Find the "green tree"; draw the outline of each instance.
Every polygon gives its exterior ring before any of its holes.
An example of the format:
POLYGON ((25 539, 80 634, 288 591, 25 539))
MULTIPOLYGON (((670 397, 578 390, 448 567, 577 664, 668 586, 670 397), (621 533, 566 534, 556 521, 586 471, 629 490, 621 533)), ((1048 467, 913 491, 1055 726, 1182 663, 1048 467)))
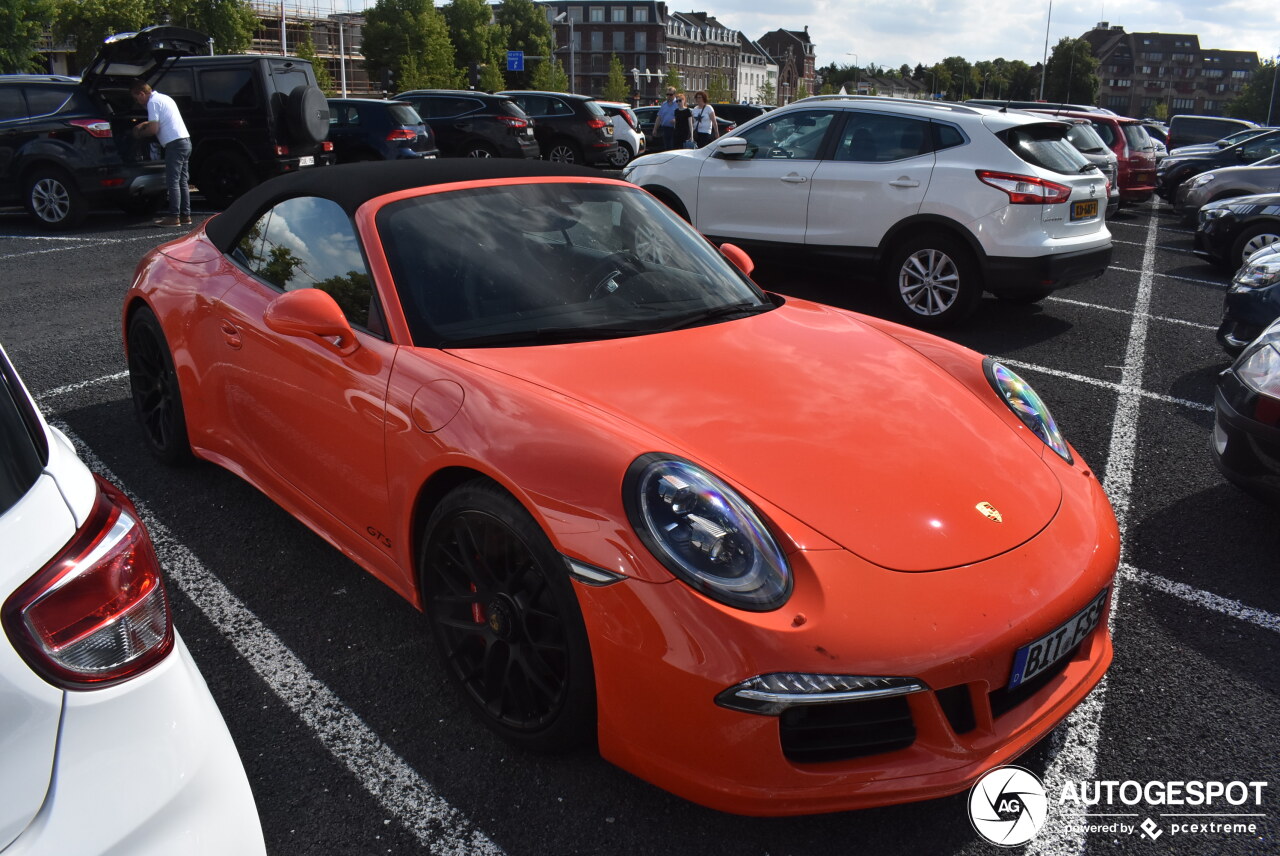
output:
POLYGON ((150 0, 58 0, 53 23, 54 38, 68 40, 75 45, 74 63, 77 70, 87 65, 107 37, 120 32, 136 31, 154 22, 154 9, 150 0))
POLYGON ((765 82, 760 86, 760 96, 762 104, 776 106, 776 88, 771 79, 766 78, 765 82))
POLYGON ((1277 68, 1275 60, 1266 59, 1256 68, 1250 79, 1238 96, 1227 105, 1226 112, 1228 116, 1246 119, 1260 123, 1266 123, 1269 116, 1272 122, 1280 121, 1280 94, 1275 91, 1277 68))
POLYGON ((449 30, 450 37, 455 49, 455 60, 459 66, 469 70, 475 65, 479 70, 478 88, 488 91, 498 91, 507 87, 504 75, 507 45, 509 40, 506 28, 495 20, 490 6, 482 0, 453 0, 441 10, 449 30))
POLYGON ((1089 43, 1082 39, 1064 37, 1054 48, 1048 61, 1045 77, 1045 99, 1052 102, 1068 102, 1092 104, 1096 101, 1098 92, 1097 72, 1099 64, 1089 43))
POLYGON ((395 72, 397 90, 417 88, 457 88, 463 86, 463 76, 455 64, 454 50, 443 16, 435 9, 430 0, 379 0, 366 14, 362 47, 366 69, 371 79, 379 81, 385 69, 395 72))
POLYGON ((631 94, 631 88, 627 80, 626 73, 620 58, 614 53, 610 60, 608 72, 603 91, 603 96, 605 100, 626 102, 630 100, 631 94))
POLYGON ((320 58, 316 53, 311 28, 308 24, 305 30, 304 34, 292 43, 297 57, 308 61, 312 64, 318 87, 327 95, 332 97, 336 95, 333 80, 328 68, 327 62, 320 58))
POLYGON ((667 71, 663 89, 673 88, 677 91, 683 91, 684 87, 679 70, 674 66, 670 66, 667 71))
POLYGON ((530 78, 530 88, 543 91, 569 92, 569 79, 562 63, 558 60, 537 60, 530 78))
POLYGON ((726 80, 725 75, 718 74, 712 74, 708 83, 708 100, 713 103, 723 103, 730 102, 733 98, 732 92, 726 80))
POLYGON ((23 73, 43 70, 42 58, 37 50, 46 27, 53 21, 55 10, 53 0, 0 0, 0 73, 23 73))
POLYGON ((151 23, 166 21, 171 24, 197 30, 212 38, 215 52, 221 54, 245 53, 251 45, 253 34, 259 23, 259 18, 247 0, 153 0, 154 14, 151 23))
MULTIPOLYGON (((551 62, 554 56, 555 39, 544 8, 528 0, 504 0, 495 10, 495 20, 504 30, 506 43, 501 50, 522 50, 527 57, 544 57, 548 59, 526 61, 525 72, 506 72, 507 79, 513 88, 539 88, 531 82, 536 75, 540 79, 554 79, 558 75, 551 62)), ((553 91, 568 91, 567 75, 566 84, 553 91)))

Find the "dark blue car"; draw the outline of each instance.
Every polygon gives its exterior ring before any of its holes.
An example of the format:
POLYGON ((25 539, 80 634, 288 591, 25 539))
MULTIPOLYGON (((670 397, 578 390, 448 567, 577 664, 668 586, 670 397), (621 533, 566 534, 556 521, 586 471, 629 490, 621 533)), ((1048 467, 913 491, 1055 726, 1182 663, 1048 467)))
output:
POLYGON ((340 163, 375 160, 392 160, 406 158, 435 158, 438 152, 434 136, 412 105, 406 102, 374 99, 335 98, 329 99, 330 115, 329 139, 333 144, 335 154, 340 163))

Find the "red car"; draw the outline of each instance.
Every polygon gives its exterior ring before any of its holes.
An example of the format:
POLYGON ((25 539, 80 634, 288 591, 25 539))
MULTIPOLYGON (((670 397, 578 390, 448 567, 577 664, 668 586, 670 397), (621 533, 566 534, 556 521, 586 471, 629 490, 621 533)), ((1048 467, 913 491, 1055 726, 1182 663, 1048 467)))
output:
POLYGON ((1088 120, 1118 158, 1118 181, 1122 206, 1147 202, 1156 193, 1157 183, 1156 177, 1157 161, 1155 145, 1142 122, 1138 120, 1102 112, 1033 110, 1028 112, 1046 113, 1054 116, 1088 120))
POLYGON ((197 456, 235 471, 423 611, 442 653, 441 666, 486 725, 516 744, 552 750, 595 744, 606 759, 680 796, 728 812, 774 815, 849 809, 952 794, 1025 751, 1061 721, 1101 678, 1113 656, 1106 618, 1120 544, 1114 517, 1096 477, 1064 440, 1040 398, 1006 366, 918 330, 759 290, 746 254, 729 244, 717 249, 645 191, 573 166, 508 160, 363 163, 267 181, 192 233, 147 254, 124 301, 123 322, 133 396, 147 444, 166 462, 197 456))

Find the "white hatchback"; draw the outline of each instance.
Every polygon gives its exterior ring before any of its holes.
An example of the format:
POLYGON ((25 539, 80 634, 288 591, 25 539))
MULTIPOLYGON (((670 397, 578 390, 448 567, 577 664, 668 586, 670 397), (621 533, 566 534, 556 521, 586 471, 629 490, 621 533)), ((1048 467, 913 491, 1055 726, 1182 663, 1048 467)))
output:
POLYGON ((984 290, 1009 301, 1033 302, 1066 285, 1102 275, 1109 264, 1113 246, 1105 222, 1107 179, 1064 139, 1068 127, 1049 118, 979 106, 863 96, 820 96, 801 100, 758 117, 700 149, 666 151, 639 158, 624 168, 624 177, 656 195, 711 239, 835 260, 878 279, 892 297, 895 314, 911 324, 939 327, 961 320, 976 306, 984 290))
POLYGON ((0 817, 0 849, 6 856, 122 854, 133 856, 216 856, 266 853, 253 795, 233 741, 204 681, 173 625, 157 557, 135 509, 121 492, 89 471, 64 435, 46 423, 0 347, 0 543, 6 558, 0 565, 0 817))
POLYGON ((612 162, 615 167, 623 167, 632 159, 645 153, 646 147, 646 137, 632 108, 626 103, 597 100, 597 104, 611 117, 614 130, 614 139, 618 144, 618 148, 612 157, 612 162))

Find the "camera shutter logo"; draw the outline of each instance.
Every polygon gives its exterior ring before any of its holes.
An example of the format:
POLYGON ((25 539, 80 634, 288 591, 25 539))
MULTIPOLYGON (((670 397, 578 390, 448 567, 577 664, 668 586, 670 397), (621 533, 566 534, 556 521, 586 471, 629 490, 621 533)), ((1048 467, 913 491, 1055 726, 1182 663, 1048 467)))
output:
POLYGON ((1031 840, 1045 823, 1048 802, 1044 786, 1036 775, 1020 767, 1004 766, 996 768, 985 774, 975 783, 970 792, 968 807, 971 824, 979 835, 992 844, 1007 847, 1019 846, 1031 840))

